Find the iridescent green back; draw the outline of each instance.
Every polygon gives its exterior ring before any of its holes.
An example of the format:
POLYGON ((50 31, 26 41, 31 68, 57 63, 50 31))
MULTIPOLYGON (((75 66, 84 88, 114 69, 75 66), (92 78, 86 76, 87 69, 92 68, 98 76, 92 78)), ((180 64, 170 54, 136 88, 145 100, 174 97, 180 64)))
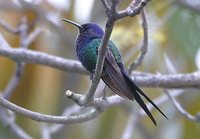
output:
MULTIPOLYGON (((101 43, 101 39, 94 39, 88 43, 84 48, 82 48, 81 52, 81 56, 82 58, 80 59, 82 63, 89 71, 93 72, 95 68, 97 59, 97 55, 98 49, 101 43)), ((108 46, 111 51, 112 52, 115 59, 117 63, 122 63, 121 55, 120 54, 117 48, 113 42, 111 41, 109 41, 108 44, 108 46)))

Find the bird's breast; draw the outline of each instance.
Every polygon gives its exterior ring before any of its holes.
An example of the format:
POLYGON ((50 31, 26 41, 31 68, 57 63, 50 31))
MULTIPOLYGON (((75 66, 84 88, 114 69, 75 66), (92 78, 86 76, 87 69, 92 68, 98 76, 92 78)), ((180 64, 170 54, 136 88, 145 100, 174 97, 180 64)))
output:
MULTIPOLYGON (((100 47, 101 43, 101 38, 94 38, 96 39, 91 39, 89 42, 88 39, 78 39, 78 41, 76 43, 76 52, 79 59, 82 63, 85 68, 91 72, 94 72, 98 55, 98 48, 100 47)), ((112 41, 109 41, 108 44, 108 46, 112 53, 117 63, 122 63, 122 61, 121 56, 117 48, 112 41)))
POLYGON ((83 45, 81 44, 78 45, 76 49, 77 55, 79 59, 82 63, 85 68, 91 72, 93 72, 95 68, 98 54, 98 49, 101 43, 101 40, 99 39, 94 39, 89 42, 83 45))

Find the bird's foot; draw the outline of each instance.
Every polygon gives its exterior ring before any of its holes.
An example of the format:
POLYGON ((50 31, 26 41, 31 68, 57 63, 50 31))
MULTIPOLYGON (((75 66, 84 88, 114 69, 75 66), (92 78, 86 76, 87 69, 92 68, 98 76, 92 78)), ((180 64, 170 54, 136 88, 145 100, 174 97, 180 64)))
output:
MULTIPOLYGON (((94 78, 95 71, 91 73, 93 74, 90 75, 90 80, 93 80, 94 78)), ((106 74, 103 70, 101 76, 105 76, 106 74)))
POLYGON ((94 74, 91 74, 90 76, 90 80, 93 80, 94 78, 94 74))

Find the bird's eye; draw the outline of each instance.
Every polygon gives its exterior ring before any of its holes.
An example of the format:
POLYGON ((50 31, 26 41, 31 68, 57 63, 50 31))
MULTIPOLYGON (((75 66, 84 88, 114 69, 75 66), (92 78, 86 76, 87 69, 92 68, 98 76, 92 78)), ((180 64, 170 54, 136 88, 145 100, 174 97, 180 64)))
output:
POLYGON ((86 30, 90 29, 86 26, 83 26, 84 31, 85 30, 86 30))

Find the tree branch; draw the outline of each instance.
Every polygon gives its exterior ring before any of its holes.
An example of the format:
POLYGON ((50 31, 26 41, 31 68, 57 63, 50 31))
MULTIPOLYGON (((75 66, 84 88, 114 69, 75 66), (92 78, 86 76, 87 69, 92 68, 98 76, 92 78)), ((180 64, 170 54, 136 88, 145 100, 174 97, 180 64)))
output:
POLYGON ((16 69, 5 90, 3 93, 3 98, 7 99, 8 101, 12 95, 12 94, 14 90, 17 86, 20 80, 24 70, 24 63, 17 63, 16 65, 16 69))
POLYGON ((14 116, 13 118, 14 114, 10 115, 12 114, 9 115, 1 106, 0 108, 0 117, 1 121, 4 125, 6 127, 10 129, 15 135, 21 139, 31 139, 33 138, 29 135, 15 123, 15 118, 14 116))
POLYGON ((6 40, 4 38, 0 32, 0 49, 1 47, 5 49, 7 48, 10 48, 10 46, 6 40))
MULTIPOLYGON (((75 115, 80 112, 83 108, 84 107, 80 107, 75 104, 71 106, 66 108, 63 113, 62 116, 75 115)), ((58 132, 64 127, 66 126, 64 125, 60 125, 62 124, 57 125, 59 124, 53 124, 55 125, 51 125, 49 128, 49 132, 52 134, 54 134, 58 132)))
MULTIPOLYGON (((98 51, 97 63, 95 68, 95 72, 93 78, 92 83, 90 87, 88 92, 85 97, 80 103, 84 105, 87 105, 93 98, 97 87, 100 80, 103 68, 105 56, 107 50, 107 46, 109 39, 111 35, 114 24, 114 19, 109 16, 106 23, 106 27, 105 32, 103 36, 101 44, 98 51)), ((116 7, 117 1, 118 0, 113 0, 112 3, 111 8, 109 12, 110 13, 111 13, 115 12, 116 9, 112 7, 116 7)))
MULTIPOLYGON (((96 98, 91 101, 88 106, 95 107, 97 107, 96 108, 84 114, 77 115, 71 116, 54 116, 42 114, 25 109, 14 104, 0 97, 0 105, 15 112, 23 115, 29 118, 39 122, 44 122, 62 124, 71 124, 83 122, 96 118, 102 111, 110 107, 123 104, 124 103, 129 100, 126 100, 122 98, 117 95, 112 95, 114 96, 107 97, 107 99, 105 100, 101 98, 96 98)), ((67 97, 77 102, 83 97, 83 95, 72 93, 74 92, 68 91, 66 93, 67 97)), ((153 101, 159 106, 168 100, 167 97, 168 96, 162 96, 153 101)), ((147 105, 151 111, 154 108, 149 102, 147 105)), ((175 97, 180 95, 181 93, 179 92, 177 93, 171 94, 175 97)), ((141 108, 140 113, 140 115, 143 116, 146 114, 144 112, 141 108)))
POLYGON ((194 12, 200 15, 200 3, 198 4, 193 4, 193 2, 192 1, 182 0, 176 0, 175 2, 179 4, 179 5, 184 7, 185 8, 189 9, 189 10, 194 12))
MULTIPOLYGON (((30 50, 25 50, 18 48, 7 48, 1 47, 1 38, 0 41, 0 55, 7 57, 19 62, 19 61, 23 62, 30 63, 38 64, 52 67, 58 69, 67 71, 75 73, 88 74, 90 74, 84 68, 81 64, 80 62, 73 60, 65 59, 55 56, 50 55, 40 52, 38 52, 30 50)), ((147 87, 152 87, 173 88, 191 88, 195 87, 197 88, 199 87, 200 79, 200 72, 198 71, 196 72, 184 74, 175 74, 163 75, 149 74, 143 75, 146 73, 132 72, 131 76, 135 83, 140 86, 147 87)))
POLYGON ((51 139, 51 136, 49 128, 47 125, 48 124, 43 123, 41 126, 41 138, 44 139, 51 139))
POLYGON ((103 5, 105 9, 105 13, 109 12, 110 8, 110 6, 108 2, 106 1, 108 0, 101 0, 103 5))
POLYGON ((118 12, 116 16, 115 15, 116 20, 129 16, 131 16, 131 17, 136 15, 140 13, 140 12, 147 3, 151 1, 149 0, 141 0, 139 4, 133 0, 132 2, 126 9, 119 12, 118 12))
POLYGON ((141 52, 136 61, 131 64, 130 67, 129 72, 130 72, 135 69, 139 66, 140 66, 142 61, 143 61, 144 57, 147 52, 148 46, 147 48, 148 44, 148 25, 145 12, 145 9, 142 9, 141 14, 142 20, 143 36, 143 43, 140 49, 141 49, 141 52))
POLYGON ((80 62, 73 60, 66 59, 55 56, 50 55, 40 52, 33 51, 31 50, 27 50, 19 48, 8 48, 1 47, 1 39, 0 42, 0 55, 5 56, 14 60, 14 61, 21 62, 37 64, 43 65, 51 67, 62 70, 69 71, 73 73, 78 73, 89 74, 89 72, 84 68, 80 62))
POLYGON ((23 43, 25 46, 29 46, 34 40, 35 42, 35 40, 39 35, 42 31, 42 29, 38 27, 34 29, 26 38, 23 43))
POLYGON ((134 130, 137 126, 139 118, 139 116, 138 109, 135 107, 133 107, 130 116, 129 114, 129 118, 125 129, 122 136, 122 139, 129 139, 133 138, 132 135, 134 134, 134 130))
POLYGON ((40 122, 54 123, 61 124, 72 124, 84 122, 95 118, 99 115, 102 111, 98 109, 93 109, 90 111, 86 113, 78 115, 72 116, 55 116, 47 115, 35 112, 29 110, 18 106, 6 100, 1 97, 0 98, 0 105, 15 112, 23 115, 33 120, 40 122))
MULTIPOLYGON (((169 90, 167 90, 165 89, 164 91, 167 95, 169 99, 177 110, 186 118, 194 122, 200 122, 200 112, 195 116, 194 116, 187 112, 175 98, 170 94, 169 90)), ((174 93, 173 90, 172 92, 174 93)))
MULTIPOLYGON (((153 100, 153 101, 157 106, 164 105, 162 104, 168 102, 169 99, 167 95, 163 95, 153 100)), ((171 95, 176 98, 176 97, 180 96, 183 92, 184 91, 179 91, 175 92, 171 95)), ((139 113, 140 117, 146 115, 146 114, 143 109, 140 108, 140 109, 139 113)), ((148 107, 150 111, 156 108, 154 107, 153 107, 151 103, 147 103, 147 107, 148 107)))
MULTIPOLYGON (((102 110, 106 109, 106 108, 114 106, 119 104, 123 104, 126 100, 117 95, 112 95, 114 96, 107 97, 106 100, 102 98, 95 98, 87 105, 89 106, 99 108, 102 110)), ((69 90, 67 90, 66 93, 67 98, 71 99, 72 100, 78 104, 80 103, 78 102, 82 99, 83 95, 79 94, 77 94, 69 90)))
POLYGON ((142 75, 134 74, 134 72, 132 72, 132 76, 131 76, 135 83, 140 86, 151 87, 171 88, 199 88, 200 86, 200 72, 198 71, 196 72, 184 74, 173 74, 163 75, 149 74, 144 76, 142 75))
MULTIPOLYGON (((30 43, 33 42, 36 37, 37 34, 33 36, 30 34, 33 37, 27 37, 28 35, 28 28, 27 19, 24 17, 23 17, 19 26, 15 30, 8 24, 4 23, 3 27, 12 33, 17 33, 20 37, 20 47, 25 49, 28 48, 30 43), (28 38, 28 43, 26 43, 27 41, 28 38)), ((16 87, 19 83, 21 76, 23 73, 25 65, 25 63, 19 62, 17 62, 16 65, 16 69, 11 79, 3 93, 3 98, 9 100, 16 87)), ((16 124, 12 117, 16 117, 15 116, 14 114, 10 115, 7 114, 5 110, 1 107, 0 108, 2 121, 8 125, 13 133, 20 138, 25 139, 31 139, 31 137, 16 124), (5 117, 7 118, 4 118, 5 117)), ((6 48, 10 49, 11 48, 1 34, 0 39, 1 43, 4 47, 6 50, 6 48)))
MULTIPOLYGON (((36 28, 33 32, 28 35, 28 26, 29 28, 26 17, 23 17, 20 24, 16 30, 18 30, 17 34, 18 33, 20 37, 20 47, 25 49, 29 47, 29 46, 35 39, 39 34, 41 30, 36 28)), ((9 100, 14 90, 18 84, 20 80, 21 76, 23 73, 25 65, 26 64, 20 61, 16 63, 16 69, 12 77, 5 90, 3 94, 3 97, 8 100, 9 100)), ((9 48, 11 48, 4 38, 1 35, 0 41, 3 42, 2 45, 5 45, 4 49, 9 48)), ((4 22, 5 25, 3 26, 4 28, 6 27, 13 28, 9 25, 6 25, 4 22)), ((12 31, 11 33, 13 33, 12 31)))
POLYGON ((1 19, 0 22, 0 26, 1 26, 6 30, 11 33, 17 34, 18 32, 19 34, 19 28, 15 28, 13 27, 5 21, 1 19))

